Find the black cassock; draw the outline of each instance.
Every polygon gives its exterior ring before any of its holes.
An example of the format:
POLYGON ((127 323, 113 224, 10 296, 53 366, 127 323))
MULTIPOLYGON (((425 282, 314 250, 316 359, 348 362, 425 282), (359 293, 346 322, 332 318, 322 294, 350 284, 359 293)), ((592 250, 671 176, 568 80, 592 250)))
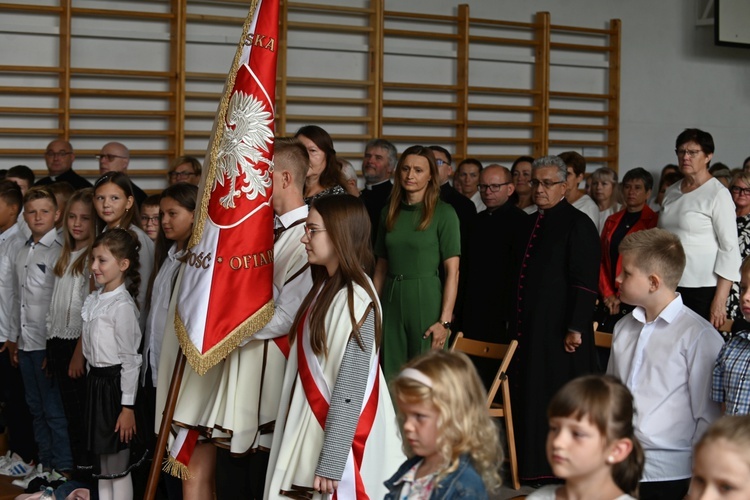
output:
POLYGON ((466 259, 463 275, 464 297, 458 326, 467 338, 497 343, 508 343, 507 327, 511 293, 515 288, 511 286, 512 262, 511 249, 516 236, 524 227, 523 223, 531 217, 515 206, 510 201, 491 212, 486 210, 477 214, 472 230, 468 253, 461 256, 466 259))
POLYGON ((548 429, 547 406, 555 392, 567 382, 578 376, 598 371, 592 323, 597 291, 600 256, 599 235, 591 219, 563 199, 555 206, 531 216, 515 240, 515 269, 510 328, 512 337, 518 340, 519 346, 509 372, 514 425, 521 479, 535 480, 553 477, 546 455, 545 446, 548 429), (569 330, 582 333, 582 343, 575 353, 567 353, 564 348, 564 340, 569 330))

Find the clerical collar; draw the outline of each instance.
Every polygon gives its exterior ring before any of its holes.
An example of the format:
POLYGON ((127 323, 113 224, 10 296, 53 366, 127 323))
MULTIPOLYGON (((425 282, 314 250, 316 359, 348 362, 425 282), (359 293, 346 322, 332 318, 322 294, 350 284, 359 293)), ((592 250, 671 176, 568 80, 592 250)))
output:
POLYGON ((379 186, 390 181, 390 178, 386 178, 385 180, 371 184, 366 184, 365 189, 370 190, 372 190, 374 187, 379 186))

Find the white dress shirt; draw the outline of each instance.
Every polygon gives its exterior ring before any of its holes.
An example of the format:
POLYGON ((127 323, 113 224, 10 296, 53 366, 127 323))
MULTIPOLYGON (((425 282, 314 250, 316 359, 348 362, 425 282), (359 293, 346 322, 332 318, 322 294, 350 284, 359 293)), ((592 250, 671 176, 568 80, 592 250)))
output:
POLYGON ((153 284, 150 307, 146 323, 144 349, 144 361, 141 368, 143 382, 148 367, 151 366, 153 387, 156 387, 158 379, 158 368, 166 322, 169 317, 168 312, 174 283, 181 264, 180 258, 185 254, 185 250, 179 251, 175 242, 169 250, 166 258, 161 266, 153 284))
POLYGON ((600 231, 600 212, 598 206, 588 195, 584 194, 579 199, 572 203, 572 206, 585 213, 594 223, 598 231, 600 231))
POLYGON ((470 199, 475 205, 477 213, 481 212, 487 208, 485 204, 483 202, 480 195, 479 191, 476 191, 470 198, 470 199))
POLYGON ((16 256, 15 263, 14 284, 16 288, 13 319, 9 340, 16 342, 19 350, 28 351, 46 350, 47 332, 46 316, 51 302, 55 277, 53 270, 63 246, 57 238, 57 231, 53 228, 36 243, 31 240, 27 241, 16 256))
POLYGON ((294 222, 307 217, 309 207, 305 205, 276 217, 276 224, 288 229, 282 232, 278 239, 274 244, 274 276, 273 280, 274 314, 271 320, 260 330, 252 336, 243 340, 241 346, 245 345, 251 340, 264 340, 287 335, 302 301, 312 287, 312 280, 309 267, 303 273, 297 274, 307 263, 307 256, 304 246, 300 241, 304 233, 303 223, 290 227, 294 222))
POLYGON ((82 345, 83 355, 92 367, 104 367, 121 365, 120 382, 122 392, 121 405, 134 405, 142 356, 138 353, 141 337, 138 319, 139 314, 135 302, 126 289, 126 285, 122 284, 110 292, 94 291, 86 298, 82 310, 83 322, 82 345))
POLYGON ((636 435, 644 449, 647 458, 642 481, 668 481, 691 477, 693 447, 709 425, 720 416, 720 406, 711 400, 711 388, 713 365, 724 341, 712 325, 684 305, 680 295, 676 294, 675 299, 651 322, 646 322, 644 309, 639 307, 616 323, 607 372, 623 381, 633 393, 636 411, 636 435))
POLYGON ((0 344, 10 339, 11 324, 15 324, 18 322, 12 320, 13 316, 17 314, 14 307, 17 293, 14 278, 14 260, 16 256, 24 246, 27 239, 24 234, 22 226, 17 223, 8 229, 0 234, 0 344))
POLYGON ((677 235, 682 243, 687 259, 686 266, 679 284, 684 287, 711 287, 717 285, 717 275, 730 281, 740 281, 739 269, 741 264, 734 203, 729 192, 716 178, 712 178, 693 191, 683 194, 681 190, 682 180, 667 188, 663 201, 663 207, 658 218, 658 227, 665 229, 677 235))

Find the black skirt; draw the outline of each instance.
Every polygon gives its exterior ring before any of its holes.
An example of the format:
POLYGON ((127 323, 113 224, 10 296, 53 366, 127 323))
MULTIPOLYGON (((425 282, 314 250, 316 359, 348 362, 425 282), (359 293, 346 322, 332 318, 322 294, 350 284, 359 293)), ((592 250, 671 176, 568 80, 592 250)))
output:
POLYGON ((120 365, 99 368, 92 367, 88 373, 87 384, 86 413, 87 443, 88 450, 97 455, 113 454, 128 448, 128 444, 121 441, 119 433, 114 430, 119 416, 122 410, 121 401, 120 373, 121 369, 120 365))

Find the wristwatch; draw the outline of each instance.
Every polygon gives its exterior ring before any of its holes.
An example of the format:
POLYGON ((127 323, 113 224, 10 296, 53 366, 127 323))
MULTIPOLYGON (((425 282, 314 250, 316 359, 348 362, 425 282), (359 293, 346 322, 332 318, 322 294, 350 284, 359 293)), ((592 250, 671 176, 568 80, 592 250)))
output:
POLYGON ((441 322, 441 324, 446 330, 450 330, 452 325, 450 321, 443 321, 445 322, 441 322))

